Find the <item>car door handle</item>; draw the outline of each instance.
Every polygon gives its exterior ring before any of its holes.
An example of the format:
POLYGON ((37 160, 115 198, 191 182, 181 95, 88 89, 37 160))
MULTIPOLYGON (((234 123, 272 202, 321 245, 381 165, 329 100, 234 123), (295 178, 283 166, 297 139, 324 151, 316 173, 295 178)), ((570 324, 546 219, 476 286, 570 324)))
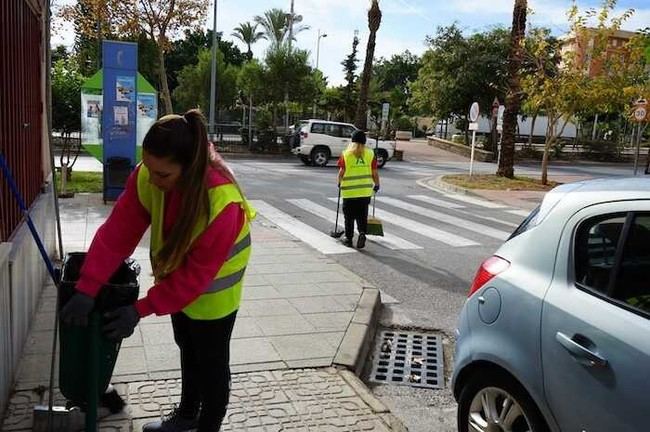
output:
MULTIPOLYGON (((561 332, 556 332, 556 340, 573 356, 582 364, 589 367, 597 366, 599 367, 603 367, 607 366, 608 362, 606 359, 586 347, 577 341, 561 332)), ((581 336, 580 339, 589 340, 581 336)))

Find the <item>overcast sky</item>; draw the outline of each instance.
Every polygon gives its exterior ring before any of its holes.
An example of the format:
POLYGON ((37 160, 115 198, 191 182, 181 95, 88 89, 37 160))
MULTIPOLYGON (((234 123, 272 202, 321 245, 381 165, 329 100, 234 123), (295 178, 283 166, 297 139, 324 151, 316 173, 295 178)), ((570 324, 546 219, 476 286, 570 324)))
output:
MULTIPOLYGON (((482 31, 498 25, 510 26, 514 0, 379 0, 383 16, 378 34, 375 55, 387 57, 407 50, 419 55, 426 49, 425 36, 434 34, 437 27, 450 25, 455 22, 467 32, 482 31)), ((321 39, 319 67, 328 78, 329 83, 336 85, 343 83, 344 79, 341 62, 350 51, 354 30, 359 30, 359 68, 362 68, 368 34, 367 23, 367 10, 370 0, 295 0, 295 12, 304 16, 303 23, 311 28, 299 34, 297 45, 311 52, 312 65, 316 63, 316 46, 318 30, 328 35, 321 39)), ((223 32, 225 39, 235 40, 231 35, 233 28, 242 22, 251 21, 255 15, 261 15, 265 10, 276 7, 289 10, 291 0, 218 0, 217 30, 223 32)), ((533 12, 529 19, 529 25, 549 27, 557 35, 567 32, 566 10, 572 5, 570 0, 528 0, 533 12)), ((634 8, 637 12, 624 26, 628 31, 650 26, 650 0, 619 0, 618 9, 634 8)), ((52 44, 72 46, 73 38, 71 31, 61 30, 52 35, 52 44)), ((256 57, 262 57, 268 46, 268 42, 260 41, 252 47, 256 57)), ((601 0, 579 0, 580 8, 597 7, 601 0)), ((212 28, 212 10, 210 10, 204 27, 212 28)), ((73 3, 75 0, 54 0, 57 4, 73 3)), ((242 50, 246 50, 245 44, 235 41, 242 50)))

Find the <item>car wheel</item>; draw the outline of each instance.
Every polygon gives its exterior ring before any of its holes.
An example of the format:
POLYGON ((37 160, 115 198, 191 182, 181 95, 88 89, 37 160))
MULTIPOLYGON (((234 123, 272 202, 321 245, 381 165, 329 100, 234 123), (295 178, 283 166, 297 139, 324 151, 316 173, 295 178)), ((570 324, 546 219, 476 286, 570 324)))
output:
POLYGON ((488 371, 482 370, 468 378, 460 393, 457 417, 459 432, 500 432, 504 431, 521 432, 548 432, 548 428, 539 410, 530 396, 514 379, 503 373, 492 370, 488 371))
POLYGON ((388 155, 386 151, 382 149, 381 149, 376 152, 377 163, 379 168, 383 168, 383 167, 386 163, 388 159, 388 155))
POLYGON ((302 155, 301 154, 300 159, 303 163, 304 164, 309 166, 310 164, 311 166, 311 160, 308 156, 302 155))
POLYGON ((312 163, 316 166, 323 167, 327 165, 330 155, 330 150, 325 147, 317 147, 312 150, 311 157, 312 163))

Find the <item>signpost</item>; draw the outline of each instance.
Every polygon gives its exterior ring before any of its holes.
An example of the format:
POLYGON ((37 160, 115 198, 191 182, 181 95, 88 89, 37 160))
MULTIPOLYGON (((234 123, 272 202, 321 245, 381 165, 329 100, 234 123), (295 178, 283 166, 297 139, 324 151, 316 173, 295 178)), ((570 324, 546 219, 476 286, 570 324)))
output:
POLYGON ((104 182, 103 193, 103 202, 116 200, 124 189, 127 179, 135 165, 137 130, 136 126, 137 118, 136 112, 137 100, 137 69, 138 47, 136 43, 113 41, 104 40, 102 45, 103 75, 102 131, 103 145, 103 178, 104 182))
POLYGON ((469 117, 470 123, 469 128, 472 132, 471 154, 470 157, 470 170, 469 175, 471 180, 473 174, 473 166, 475 150, 476 132, 478 129, 478 125, 477 121, 479 117, 480 111, 478 102, 474 102, 470 108, 469 117))
POLYGON ((388 121, 390 108, 390 104, 388 103, 383 103, 382 106, 381 128, 381 134, 383 135, 386 131, 386 126, 388 121))
MULTIPOLYGON (((640 147, 643 134, 647 126, 647 124, 650 120, 650 116, 648 110, 648 104, 646 99, 638 99, 634 105, 632 115, 632 119, 637 123, 636 146, 634 168, 634 175, 637 175, 640 156, 640 147), (642 123, 646 123, 646 125, 642 127, 642 123)), ((646 174, 648 170, 646 166, 646 174)))
POLYGON ((497 147, 497 167, 500 164, 501 150, 503 127, 503 118, 505 110, 505 105, 500 105, 498 109, 497 120, 497 131, 499 134, 499 139, 497 147))

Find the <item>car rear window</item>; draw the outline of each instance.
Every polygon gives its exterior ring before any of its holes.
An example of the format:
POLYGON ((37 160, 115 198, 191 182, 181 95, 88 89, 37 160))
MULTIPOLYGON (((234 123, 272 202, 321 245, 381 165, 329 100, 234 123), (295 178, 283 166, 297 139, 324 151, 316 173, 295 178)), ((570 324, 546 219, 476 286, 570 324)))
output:
POLYGON ((537 217, 540 211, 541 206, 538 206, 533 210, 515 230, 508 239, 508 241, 516 237, 532 228, 537 225, 537 217))

